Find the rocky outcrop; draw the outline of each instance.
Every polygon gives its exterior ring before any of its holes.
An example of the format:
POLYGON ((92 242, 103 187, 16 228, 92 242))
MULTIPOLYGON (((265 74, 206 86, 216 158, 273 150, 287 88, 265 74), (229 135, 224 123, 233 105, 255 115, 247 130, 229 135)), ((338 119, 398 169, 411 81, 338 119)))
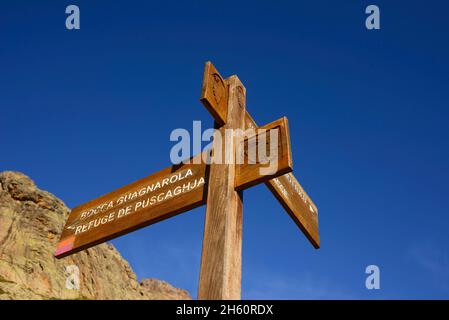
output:
POLYGON ((146 279, 139 283, 135 274, 127 262, 111 244, 102 244, 60 260, 54 259, 53 254, 67 217, 70 211, 63 202, 48 192, 38 189, 32 180, 20 173, 7 171, 0 173, 0 299, 191 299, 187 291, 175 288, 166 282, 154 279, 146 279), (79 277, 73 277, 78 273, 79 277))

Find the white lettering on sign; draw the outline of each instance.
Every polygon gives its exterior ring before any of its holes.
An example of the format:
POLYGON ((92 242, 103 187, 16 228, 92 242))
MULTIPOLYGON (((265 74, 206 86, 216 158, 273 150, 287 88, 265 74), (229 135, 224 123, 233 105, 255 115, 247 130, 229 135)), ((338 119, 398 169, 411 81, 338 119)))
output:
POLYGON ((76 228, 75 235, 86 232, 92 228, 95 228, 101 225, 103 225, 109 222, 114 220, 115 216, 115 212, 113 212, 109 214, 100 218, 95 219, 86 224, 77 226, 76 228))
POLYGON ((307 197, 298 185, 292 179, 290 174, 286 175, 286 177, 293 188, 303 200, 305 202, 307 202, 307 197))
POLYGON ((139 190, 120 197, 117 201, 117 204, 120 205, 127 202, 143 196, 147 194, 156 190, 175 183, 179 181, 189 177, 193 175, 192 169, 188 169, 185 173, 181 172, 179 173, 163 179, 145 187, 139 190))
MULTIPOLYGON (((312 205, 307 202, 307 196, 300 186, 293 179, 291 173, 284 175, 289 183, 293 189, 299 196, 303 201, 312 213, 316 215, 317 213, 313 207, 312 205)), ((285 187, 278 178, 274 178, 274 182, 279 189, 282 194, 287 198, 289 197, 287 189, 285 187)))
MULTIPOLYGON (((120 219, 134 213, 138 212, 151 206, 153 206, 172 198, 191 191, 194 189, 199 187, 205 183, 204 177, 200 177, 188 182, 184 183, 166 191, 161 192, 156 195, 149 196, 139 201, 132 205, 127 206, 116 211, 111 212, 103 216, 94 219, 84 224, 71 227, 75 229, 75 235, 77 235, 111 222, 117 219, 120 219)), ((192 170, 188 169, 187 173, 183 177, 180 173, 176 179, 172 179, 173 176, 164 179, 146 187, 141 189, 138 193, 139 197, 149 194, 164 186, 186 178, 187 177, 193 175, 192 170)), ((135 194, 131 193, 126 196, 126 200, 122 199, 123 196, 118 199, 115 203, 121 204, 136 198, 132 196, 130 197, 127 196, 135 194)))
POLYGON ((280 190, 284 196, 288 198, 288 193, 284 186, 279 180, 278 178, 275 178, 274 181, 277 186, 280 190))
POLYGON ((155 191, 164 187, 185 179, 193 175, 192 169, 188 169, 175 174, 174 174, 161 180, 159 180, 149 185, 144 186, 134 191, 128 193, 115 199, 108 202, 82 212, 80 216, 80 220, 84 220, 94 215, 108 211, 115 207, 113 206, 122 205, 129 201, 132 201, 149 193, 155 191))

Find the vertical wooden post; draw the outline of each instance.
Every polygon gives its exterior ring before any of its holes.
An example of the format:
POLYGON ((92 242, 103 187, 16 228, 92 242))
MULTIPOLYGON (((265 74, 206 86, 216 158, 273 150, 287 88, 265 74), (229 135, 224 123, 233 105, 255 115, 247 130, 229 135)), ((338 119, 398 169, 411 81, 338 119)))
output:
MULTIPOLYGON (((233 163, 211 164, 210 168, 203 243, 200 276, 198 294, 198 299, 237 299, 241 298, 242 218, 243 193, 235 191, 234 185, 235 169, 235 160, 233 163)), ((223 159, 225 154, 225 129, 244 129, 245 103, 246 90, 236 75, 225 80, 228 88, 228 111, 226 124, 220 128, 223 152, 223 159)), ((233 159, 235 156, 236 140, 231 150, 229 142, 226 146, 228 152, 232 152, 233 159)), ((216 151, 219 146, 218 139, 214 139, 213 147, 216 151)))

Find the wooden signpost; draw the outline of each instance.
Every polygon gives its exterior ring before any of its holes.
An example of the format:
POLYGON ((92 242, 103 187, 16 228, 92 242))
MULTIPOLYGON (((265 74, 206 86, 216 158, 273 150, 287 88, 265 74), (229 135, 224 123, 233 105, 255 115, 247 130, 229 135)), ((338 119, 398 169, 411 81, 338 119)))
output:
POLYGON ((246 89, 236 75, 223 79, 211 62, 207 62, 204 72, 201 101, 214 118, 216 129, 210 162, 205 162, 206 154, 198 154, 188 162, 172 166, 88 202, 73 209, 69 216, 56 249, 55 257, 61 258, 197 207, 206 204, 205 224, 198 295, 198 299, 241 299, 241 263, 243 190, 256 184, 264 182, 315 248, 319 248, 318 212, 316 207, 293 175, 288 121, 285 117, 259 128, 246 109, 246 89), (218 136, 224 137, 229 130, 242 133, 233 135, 224 144, 218 136))

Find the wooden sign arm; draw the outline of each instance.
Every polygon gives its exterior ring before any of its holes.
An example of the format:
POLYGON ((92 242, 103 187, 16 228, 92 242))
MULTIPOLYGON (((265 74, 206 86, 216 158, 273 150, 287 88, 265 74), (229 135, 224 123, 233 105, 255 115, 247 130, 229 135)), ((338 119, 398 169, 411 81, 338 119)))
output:
MULTIPOLYGON (((320 240, 318 226, 318 210, 316 206, 292 173, 288 173, 278 177, 265 181, 265 184, 296 224, 306 236, 313 246, 317 249, 320 247, 320 240)), ((245 120, 246 128, 257 128, 257 124, 248 112, 246 110, 245 120)))

